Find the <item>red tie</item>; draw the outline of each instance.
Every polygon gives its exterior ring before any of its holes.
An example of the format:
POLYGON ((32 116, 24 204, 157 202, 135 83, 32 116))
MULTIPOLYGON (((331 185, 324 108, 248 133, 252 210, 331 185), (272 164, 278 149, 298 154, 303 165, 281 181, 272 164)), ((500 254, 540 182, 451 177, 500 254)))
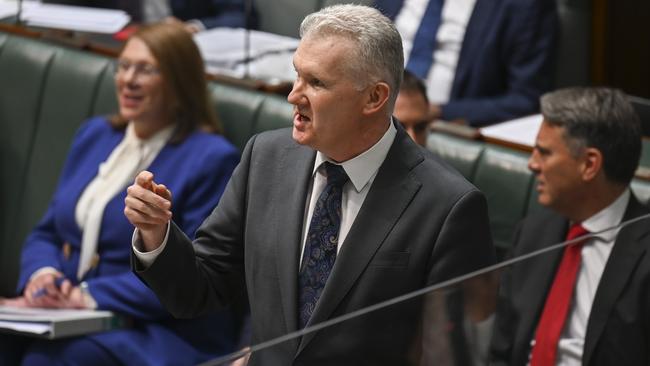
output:
MULTIPOLYGON (((540 321, 539 321, 535 337, 535 344, 532 351, 531 366, 555 366, 558 341, 564 325, 573 295, 577 273, 581 263, 581 250, 585 240, 573 244, 565 247, 562 259, 557 271, 550 291, 547 297, 540 321)), ((573 224, 569 230, 566 240, 571 240, 588 233, 580 224, 573 224)))

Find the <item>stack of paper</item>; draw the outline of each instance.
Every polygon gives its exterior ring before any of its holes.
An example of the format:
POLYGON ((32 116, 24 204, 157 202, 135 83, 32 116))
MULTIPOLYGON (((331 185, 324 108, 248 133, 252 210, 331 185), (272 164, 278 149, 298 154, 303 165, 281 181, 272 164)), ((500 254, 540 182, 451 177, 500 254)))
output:
POLYGON ((107 33, 112 34, 122 29, 130 20, 130 16, 125 12, 121 10, 104 9, 63 5, 43 4, 39 3, 25 2, 21 14, 21 20, 27 23, 27 25, 51 28, 64 29, 84 32, 103 33, 107 33))
POLYGON ((23 334, 44 337, 52 339, 70 336, 79 335, 108 330, 119 326, 118 317, 117 319, 111 311, 76 310, 66 309, 56 309, 22 308, 0 305, 0 331, 4 331, 17 332, 23 334))
POLYGON ((14 16, 17 14, 18 6, 18 1, 0 0, 0 19, 1 19, 14 16))
POLYGON ((533 147, 535 145, 536 137, 542 122, 543 118, 541 114, 537 114, 530 116, 519 118, 482 128, 480 130, 481 135, 488 138, 496 139, 513 143, 529 147, 533 147))
POLYGON ((293 54, 299 43, 299 39, 259 31, 229 28, 215 28, 196 34, 194 38, 199 47, 205 62, 207 71, 212 73, 229 75, 240 78, 246 76, 262 80, 285 81, 293 81, 295 77, 292 61, 293 54))

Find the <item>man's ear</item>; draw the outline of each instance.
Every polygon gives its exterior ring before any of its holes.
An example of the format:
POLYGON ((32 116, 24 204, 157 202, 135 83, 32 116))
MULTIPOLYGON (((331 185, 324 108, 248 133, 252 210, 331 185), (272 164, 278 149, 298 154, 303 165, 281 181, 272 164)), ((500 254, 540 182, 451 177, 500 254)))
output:
POLYGON ((592 180, 601 172, 603 164, 603 156, 600 150, 592 147, 586 147, 584 153, 584 158, 582 170, 582 176, 583 180, 588 181, 592 180))
POLYGON ((387 103, 390 96, 390 86, 386 83, 381 81, 376 83, 369 87, 367 91, 366 98, 366 102, 363 109, 363 113, 366 115, 374 114, 381 110, 387 103))

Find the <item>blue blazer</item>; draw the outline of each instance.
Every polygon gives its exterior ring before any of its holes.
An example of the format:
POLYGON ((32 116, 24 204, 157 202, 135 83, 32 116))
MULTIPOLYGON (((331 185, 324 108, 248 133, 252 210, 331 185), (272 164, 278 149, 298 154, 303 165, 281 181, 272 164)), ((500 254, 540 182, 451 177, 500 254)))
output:
MULTIPOLYGON (((170 5, 173 15, 178 18, 184 21, 194 19, 200 20, 207 29, 218 27, 237 27, 246 28, 245 0, 171 0, 170 5)), ((256 12, 252 8, 249 28, 257 28, 257 17, 256 12)))
MULTIPOLYGON (((215 313, 192 321, 173 319, 162 306, 152 291, 130 271, 131 237, 134 229, 123 214, 126 186, 123 191, 112 199, 106 208, 98 243, 99 264, 85 276, 91 294, 97 302, 99 309, 117 312, 133 320, 132 327, 87 336, 102 345, 125 364, 151 365, 173 365, 194 364, 233 350, 237 339, 238 323, 230 312, 215 313)), ((21 293, 31 275, 37 269, 47 266, 55 267, 75 284, 79 258, 81 232, 75 221, 75 207, 82 192, 96 175, 101 162, 105 161, 124 136, 124 131, 114 129, 104 117, 98 117, 90 120, 81 127, 74 140, 57 188, 44 217, 28 237, 23 250, 18 288, 21 293), (67 256, 61 248, 67 242, 72 249, 67 256)), ((239 158, 237 150, 221 136, 195 132, 179 144, 168 143, 160 152, 148 169, 154 173, 157 181, 163 181, 173 193, 173 217, 186 234, 193 237, 195 231, 216 205, 239 158)))
MULTIPOLYGON (((536 113, 539 109, 539 97, 553 86, 557 16, 555 2, 551 0, 477 0, 466 30, 453 83, 449 102, 442 106, 442 118, 446 120, 464 119, 471 125, 476 127, 536 113)), ((376 0, 375 5, 393 20, 399 12, 404 0, 376 0)))

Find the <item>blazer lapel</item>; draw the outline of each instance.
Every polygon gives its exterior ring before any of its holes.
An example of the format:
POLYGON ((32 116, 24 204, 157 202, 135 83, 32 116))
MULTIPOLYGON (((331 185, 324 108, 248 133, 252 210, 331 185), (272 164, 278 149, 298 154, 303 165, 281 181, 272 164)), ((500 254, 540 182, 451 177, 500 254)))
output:
POLYGON ((476 4, 468 22, 464 37, 452 86, 451 95, 451 100, 462 95, 467 86, 471 69, 476 63, 482 61, 476 59, 476 54, 480 51, 482 42, 485 42, 485 36, 489 34, 488 29, 494 25, 494 16, 493 14, 495 10, 501 8, 494 0, 476 0, 476 4))
MULTIPOLYGON (((564 250, 560 248, 520 262, 514 267, 518 270, 512 274, 513 277, 526 278, 526 284, 520 297, 524 301, 518 305, 529 310, 521 312, 520 331, 515 335, 519 338, 518 342, 524 342, 528 344, 534 335, 547 296, 564 250)), ((554 214, 545 220, 540 221, 531 236, 521 239, 538 243, 527 252, 541 249, 562 242, 565 238, 568 226, 567 220, 554 214)), ((528 346, 515 348, 528 350, 528 346)))
MULTIPOLYGON (((606 265, 596 292, 588 322, 583 353, 583 365, 589 365, 591 357, 606 324, 612 310, 627 282, 634 272, 639 261, 645 253, 645 246, 640 244, 643 237, 648 235, 650 231, 645 220, 633 224, 620 230, 609 258, 606 265)), ((648 213, 632 194, 623 221, 648 213)))
MULTIPOLYGON (((312 316, 309 324, 316 324, 330 318, 334 310, 358 279, 369 263, 371 259, 421 186, 421 184, 409 176, 410 170, 424 159, 414 147, 407 146, 404 140, 410 138, 398 127, 398 134, 384 162, 380 168, 368 194, 341 249, 329 278, 312 316)), ((311 332, 303 337, 298 350, 299 353, 314 336, 315 332, 311 332)))
POLYGON ((278 186, 280 200, 274 203, 277 208, 277 220, 274 224, 276 228, 277 243, 275 256, 279 281, 280 295, 287 333, 297 330, 297 285, 300 249, 302 242, 302 235, 306 199, 315 157, 315 151, 295 145, 286 149, 284 157, 279 163, 278 169, 284 174, 283 181, 275 182, 278 186))

